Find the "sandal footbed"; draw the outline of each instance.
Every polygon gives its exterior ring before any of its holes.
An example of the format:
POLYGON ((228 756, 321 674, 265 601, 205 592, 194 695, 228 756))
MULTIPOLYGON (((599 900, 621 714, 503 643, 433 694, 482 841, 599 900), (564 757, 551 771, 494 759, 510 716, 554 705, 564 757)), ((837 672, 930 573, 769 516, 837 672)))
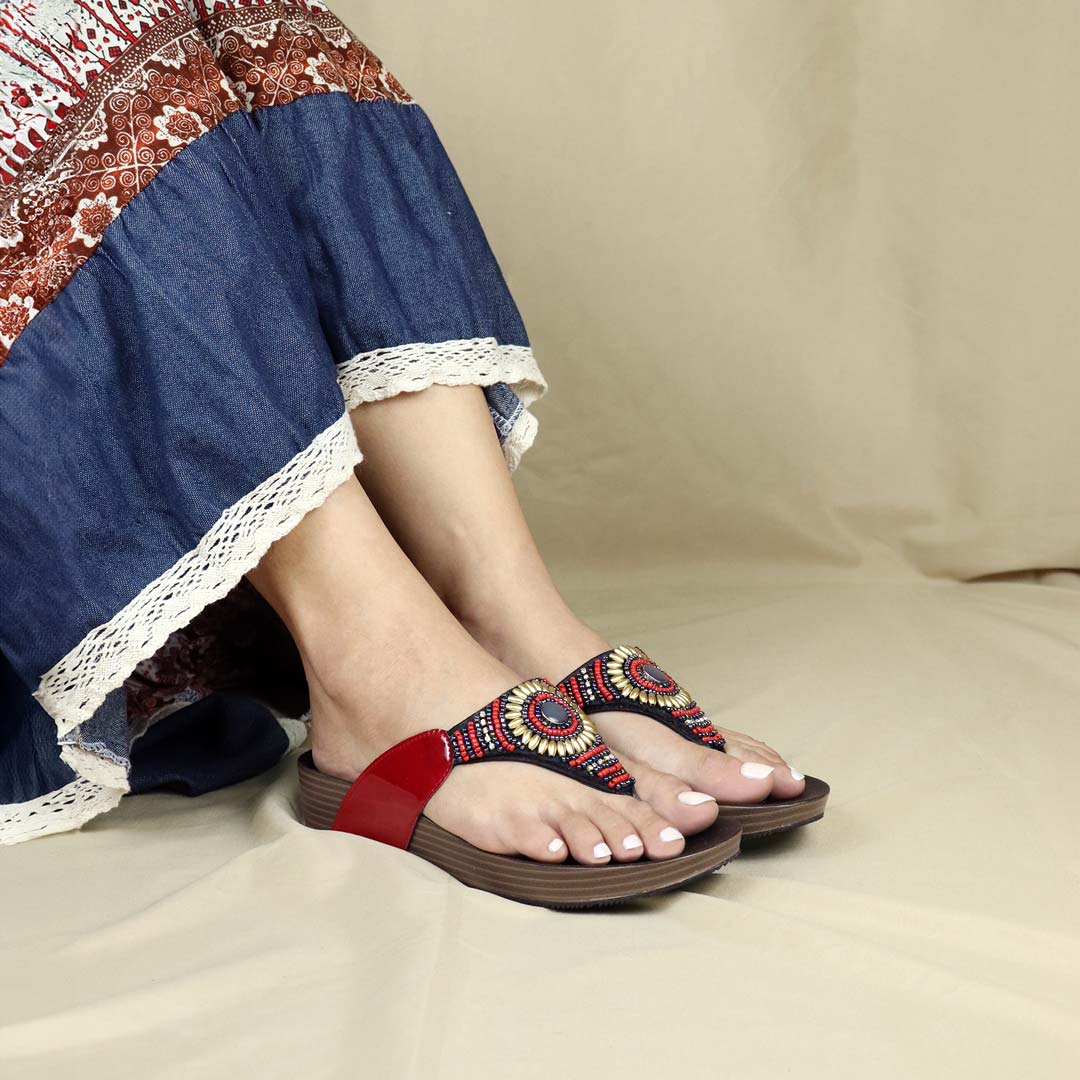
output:
POLYGON ((787 800, 773 800, 752 804, 720 804, 720 819, 738 823, 742 827, 744 838, 759 838, 784 832, 819 820, 823 817, 830 790, 829 784, 819 778, 806 776, 804 792, 798 798, 787 800))
MULTIPOLYGON (((741 831, 736 820, 719 820, 706 830, 687 839, 684 851, 673 859, 585 866, 571 860, 549 864, 519 856, 495 855, 475 847, 421 815, 407 850, 444 870, 464 884, 522 902, 550 907, 581 908, 612 905, 667 892, 716 871, 738 854, 741 831)), ((330 829, 349 785, 348 781, 326 775, 315 769, 308 750, 299 758, 300 806, 303 824, 316 829, 330 829)))

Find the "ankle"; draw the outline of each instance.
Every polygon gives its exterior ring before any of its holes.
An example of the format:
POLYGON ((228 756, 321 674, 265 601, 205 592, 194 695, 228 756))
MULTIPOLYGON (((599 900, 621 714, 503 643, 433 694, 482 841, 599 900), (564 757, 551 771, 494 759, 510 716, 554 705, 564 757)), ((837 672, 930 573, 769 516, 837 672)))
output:
POLYGON ((519 681, 519 676, 479 648, 453 620, 448 620, 453 631, 427 636, 403 632, 400 638, 374 646, 370 640, 363 640, 361 648, 342 647, 330 677, 325 663, 319 676, 310 677, 313 757, 319 770, 351 780, 380 753, 411 735, 436 727, 450 727, 519 681))
POLYGON ((540 676, 557 681, 577 665, 608 647, 604 639, 574 614, 553 588, 548 594, 516 595, 497 590, 466 608, 459 608, 454 614, 473 639, 489 653, 515 670, 524 672, 527 676, 540 676))

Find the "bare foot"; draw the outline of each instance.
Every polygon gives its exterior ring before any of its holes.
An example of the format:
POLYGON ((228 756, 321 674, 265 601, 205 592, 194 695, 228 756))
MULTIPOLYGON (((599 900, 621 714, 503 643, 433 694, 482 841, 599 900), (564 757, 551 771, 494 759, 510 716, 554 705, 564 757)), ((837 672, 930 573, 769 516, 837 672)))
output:
MULTIPOLYGON (((600 792, 582 783, 527 763, 498 761, 457 766, 426 807, 425 814, 437 824, 479 848, 497 854, 519 854, 548 863, 571 858, 584 865, 675 857, 684 849, 683 833, 649 801, 600 792)), ((411 734, 434 727, 450 727, 522 679, 463 635, 381 659, 382 678, 373 676, 370 657, 364 662, 342 658, 332 675, 325 671, 310 681, 312 687, 313 759, 320 771, 351 781, 381 752, 411 734)), ((700 829, 716 818, 716 804, 709 799, 709 807, 695 807, 692 818, 700 829)), ((655 784, 650 772, 645 787, 655 784)))
MULTIPOLYGON (((649 717, 626 711, 597 712, 591 716, 601 735, 637 779, 637 790, 655 809, 690 834, 710 825, 707 803, 712 800, 727 804, 757 803, 769 798, 790 799, 799 796, 805 788, 803 774, 791 768, 782 756, 766 744, 747 735, 714 724, 726 739, 726 754, 688 740, 649 717)), ((492 654, 519 666, 531 668, 556 682, 591 657, 607 650, 611 645, 561 605, 561 599, 530 620, 504 620, 496 610, 460 617, 473 636, 492 654)))

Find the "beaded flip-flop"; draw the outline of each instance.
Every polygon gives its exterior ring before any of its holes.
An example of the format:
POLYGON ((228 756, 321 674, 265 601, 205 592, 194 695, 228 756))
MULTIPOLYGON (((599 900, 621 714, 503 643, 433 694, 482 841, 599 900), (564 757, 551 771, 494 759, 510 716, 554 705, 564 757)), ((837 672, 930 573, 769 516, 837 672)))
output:
POLYGON ((531 679, 516 685, 451 729, 432 729, 413 736, 383 752, 353 783, 319 772, 308 750, 298 759, 302 821, 310 827, 348 832, 406 850, 442 868, 464 884, 523 902, 558 908, 581 908, 608 905, 666 892, 715 871, 739 853, 739 823, 727 819, 688 839, 682 853, 670 859, 587 866, 575 862, 547 863, 522 857, 492 854, 473 846, 424 817, 423 809, 455 766, 493 760, 513 760, 544 767, 604 792, 634 798, 634 781, 599 737, 592 722, 573 701, 545 680, 531 679))
MULTIPOLYGON (((636 646, 620 645, 595 656, 563 679, 557 687, 575 702, 587 716, 606 711, 635 712, 657 720, 686 739, 719 751, 725 751, 725 739, 686 690, 636 646)), ((785 800, 771 798, 756 804, 720 804, 720 820, 736 821, 742 828, 744 838, 758 838, 779 833, 817 821, 823 817, 830 790, 828 783, 806 775, 804 792, 797 798, 785 800)))

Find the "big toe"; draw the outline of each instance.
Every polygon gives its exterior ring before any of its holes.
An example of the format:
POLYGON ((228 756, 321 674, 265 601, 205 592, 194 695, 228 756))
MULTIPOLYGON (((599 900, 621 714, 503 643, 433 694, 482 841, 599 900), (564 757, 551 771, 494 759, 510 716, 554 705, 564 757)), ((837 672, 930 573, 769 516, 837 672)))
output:
POLYGON ((771 768, 770 778, 772 786, 771 793, 772 798, 782 800, 798 798, 805 790, 805 778, 802 773, 794 769, 775 751, 766 745, 734 733, 726 737, 726 751, 728 756, 741 762, 740 769, 752 772, 771 768))
POLYGON ((684 778, 696 788, 711 795, 721 804, 745 804, 761 802, 773 794, 776 768, 772 763, 761 760, 743 760, 731 753, 720 753, 713 749, 700 748, 691 769, 684 778))

